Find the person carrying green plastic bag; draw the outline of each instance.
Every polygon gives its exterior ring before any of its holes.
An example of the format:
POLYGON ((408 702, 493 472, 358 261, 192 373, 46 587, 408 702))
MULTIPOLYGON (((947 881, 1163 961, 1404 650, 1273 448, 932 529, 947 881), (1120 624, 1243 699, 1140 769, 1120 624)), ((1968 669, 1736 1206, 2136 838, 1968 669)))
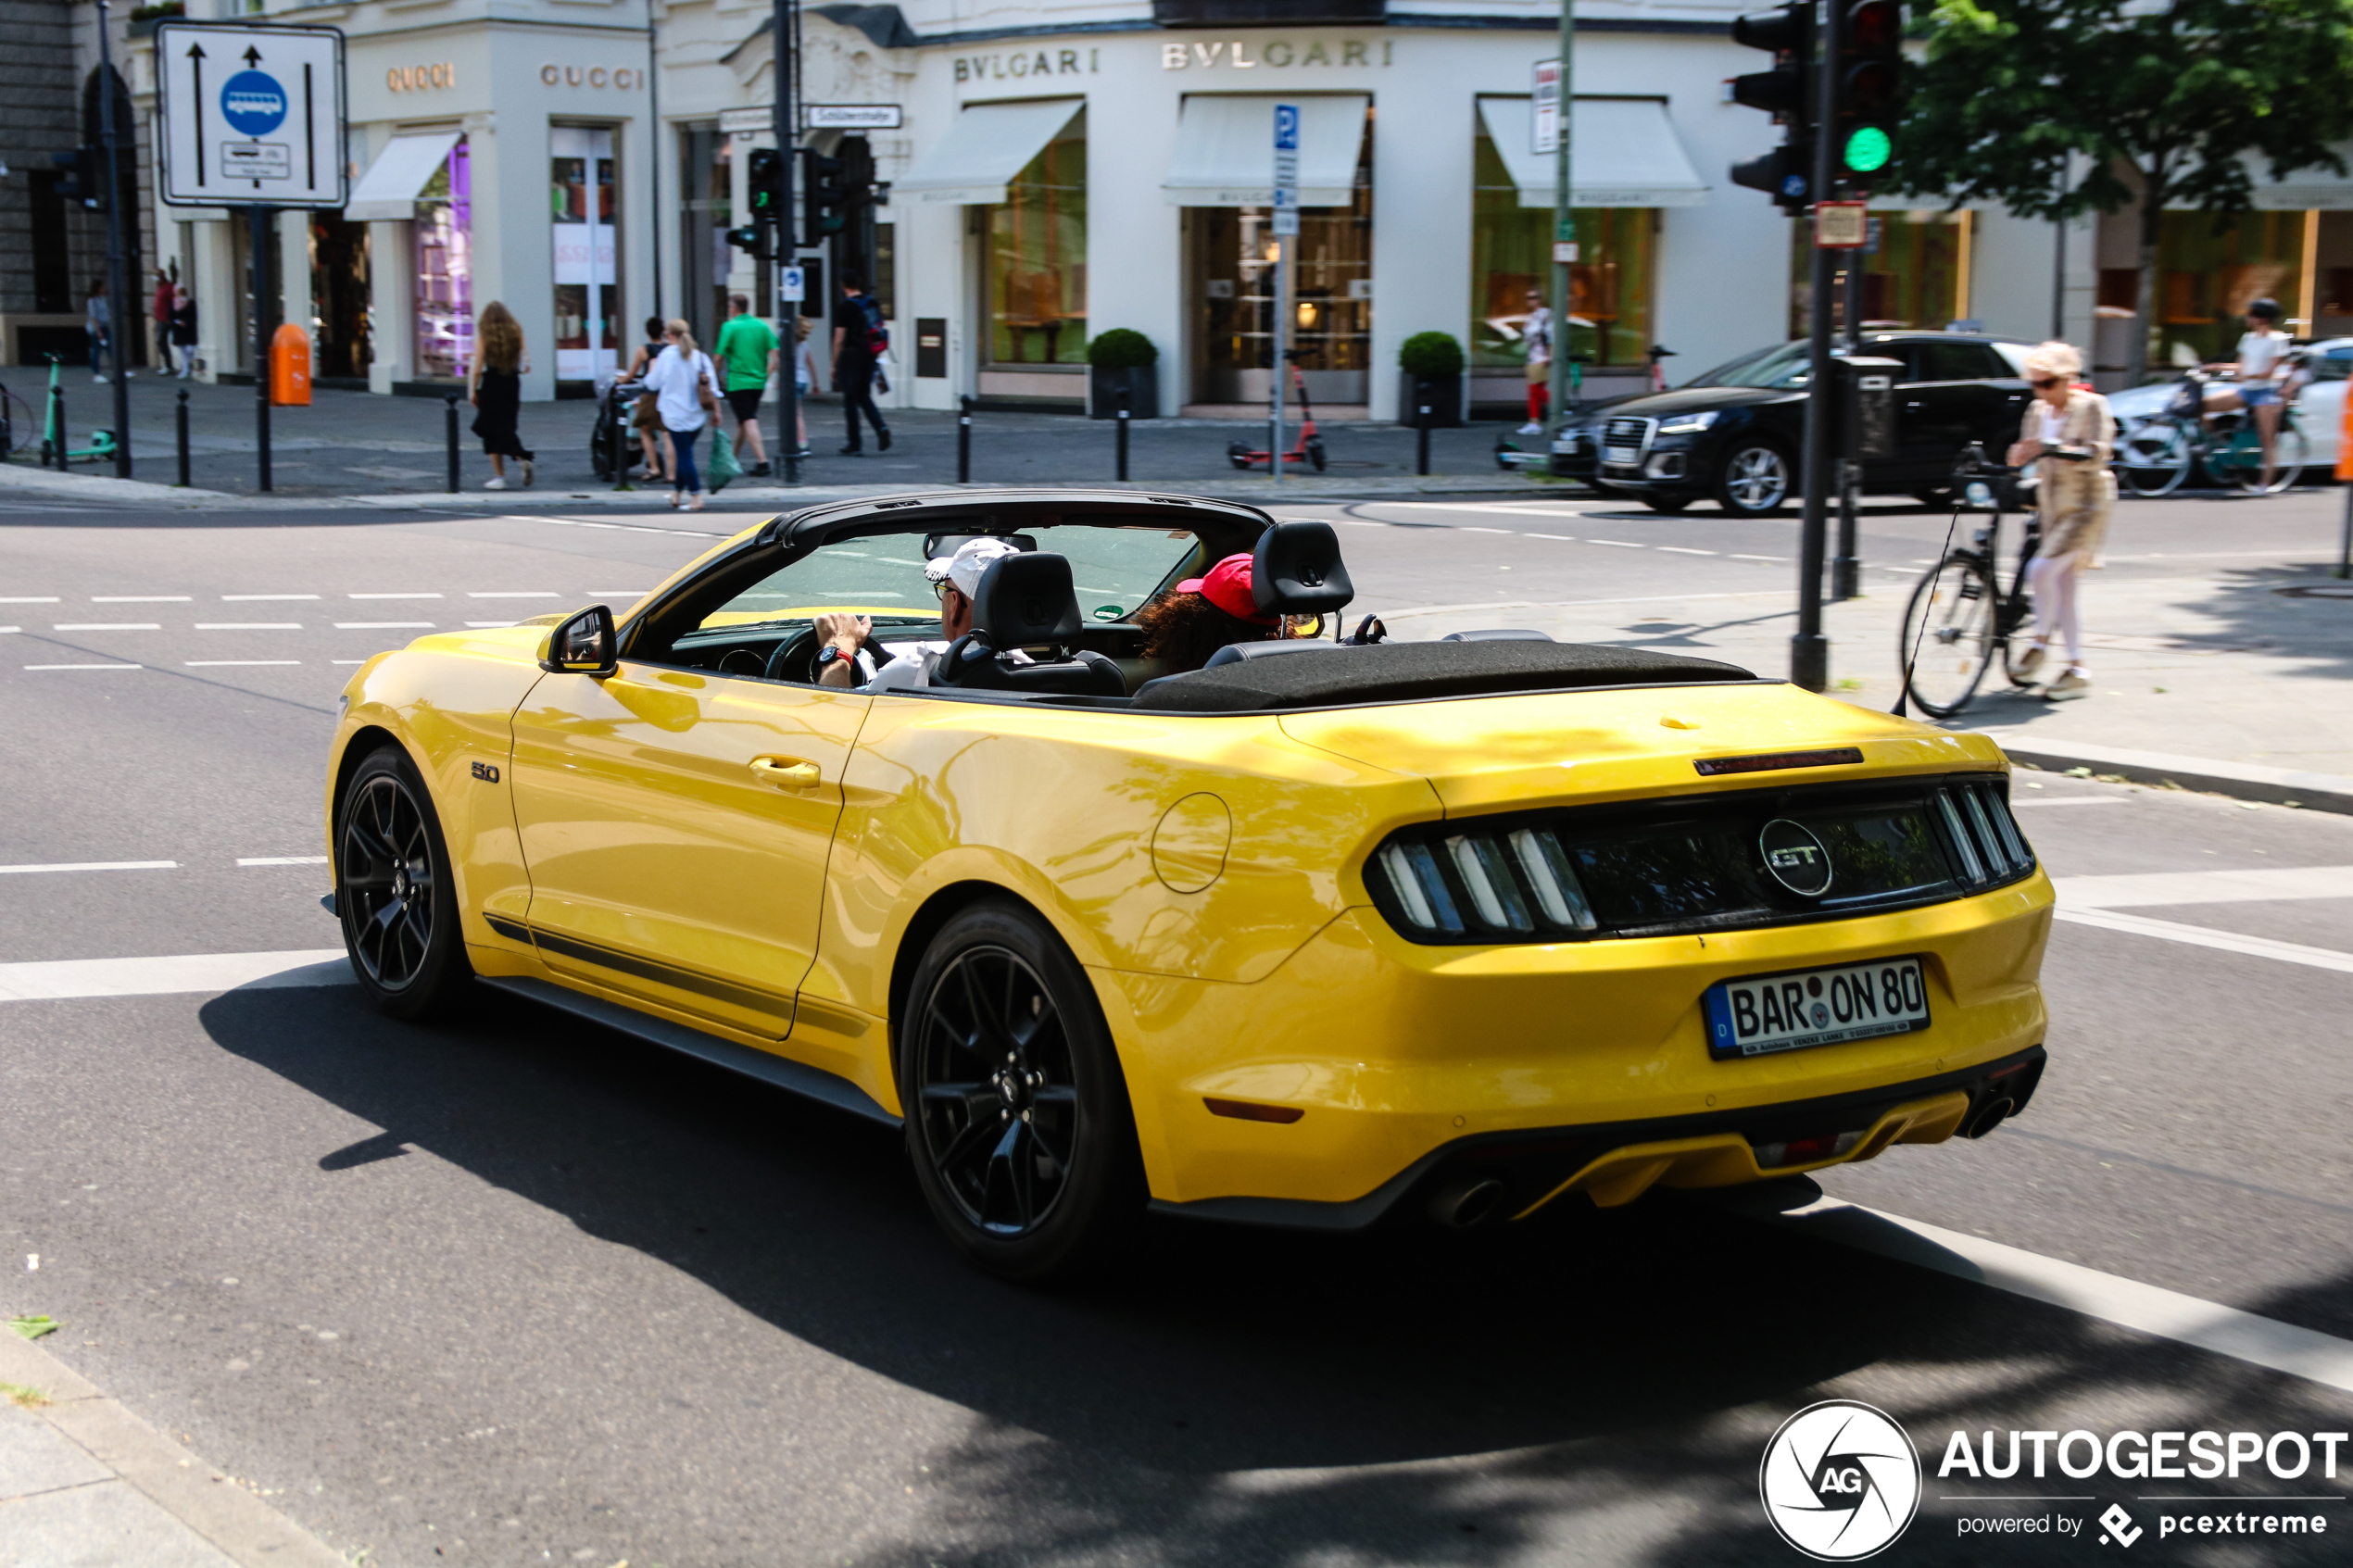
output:
POLYGON ((729 483, 743 474, 743 469, 724 432, 716 430, 711 456, 704 466, 704 476, 710 491, 714 494, 724 489, 729 483))

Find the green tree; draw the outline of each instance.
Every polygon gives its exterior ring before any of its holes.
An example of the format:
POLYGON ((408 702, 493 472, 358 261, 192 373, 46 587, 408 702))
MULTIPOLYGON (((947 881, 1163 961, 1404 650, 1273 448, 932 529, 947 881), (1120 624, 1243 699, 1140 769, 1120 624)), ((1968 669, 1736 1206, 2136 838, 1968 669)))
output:
POLYGON ((2169 206, 2199 208, 2222 220, 2249 209, 2259 163, 2275 179, 2317 166, 2346 173, 2347 162, 2331 144, 2353 132, 2353 0, 1941 0, 1918 29, 1927 51, 1912 71, 1898 175, 1903 189, 1952 201, 1994 200, 2020 217, 2058 220, 2094 209, 2111 213, 2142 197, 2136 320, 2129 366, 2134 385, 2145 377, 2154 309, 2160 218, 2169 206))

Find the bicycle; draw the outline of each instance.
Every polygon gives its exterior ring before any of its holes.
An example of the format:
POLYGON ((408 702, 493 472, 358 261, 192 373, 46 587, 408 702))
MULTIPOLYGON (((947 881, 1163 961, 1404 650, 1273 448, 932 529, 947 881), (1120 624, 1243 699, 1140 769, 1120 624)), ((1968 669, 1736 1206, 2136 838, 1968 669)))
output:
POLYGON ((2025 587, 2029 566, 2041 544, 2040 520, 2027 497, 2035 482, 2021 470, 1988 461, 1981 446, 1973 443, 1961 452, 1952 474, 1954 521, 1944 556, 1921 579, 1907 602, 1898 648, 1905 694, 1927 714, 1943 720, 1955 716, 1969 703, 1997 654, 2011 685, 2025 689, 2034 681, 2017 667, 2025 644, 2018 635, 2032 618, 2032 604, 2025 587), (2010 585, 2003 590, 1999 571, 1999 533, 2005 509, 2023 510, 2026 529, 2010 585), (1951 548, 1951 535, 1964 511, 1991 513, 1967 547, 1951 548))
POLYGON ((2277 494, 2293 486, 2309 464, 2309 443, 2298 426, 2296 406, 2284 402, 2275 440, 2273 481, 2268 487, 2261 483, 2261 438, 2248 409, 2221 410, 2208 416, 2204 406, 2206 387, 2216 378, 2205 371, 2191 370, 2164 409, 2120 435, 2113 467, 2121 487, 2135 497, 2151 498, 2172 494, 2200 464, 2216 481, 2248 494, 2277 494))

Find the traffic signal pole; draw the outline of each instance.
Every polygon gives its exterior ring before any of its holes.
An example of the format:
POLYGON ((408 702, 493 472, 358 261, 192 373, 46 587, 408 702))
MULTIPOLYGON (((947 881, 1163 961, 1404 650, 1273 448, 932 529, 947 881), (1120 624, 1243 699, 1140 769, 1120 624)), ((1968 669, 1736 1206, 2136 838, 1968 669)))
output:
MULTIPOLYGON (((1790 680, 1803 689, 1818 692, 1828 688, 1829 642, 1822 630, 1823 580, 1826 561, 1828 505, 1835 481, 1837 413, 1832 376, 1831 302, 1834 270, 1832 252, 1819 244, 1818 232, 1810 249, 1808 393, 1805 419, 1804 496, 1801 531, 1797 629, 1792 640, 1790 680)), ((1839 61, 1844 4, 1841 1, 1819 6, 1818 68, 1814 74, 1819 131, 1814 139, 1810 193, 1815 205, 1830 196, 1834 168, 1834 127, 1839 119, 1839 61)))
POLYGON ((1573 203, 1573 102, 1574 0, 1562 0, 1558 44, 1559 64, 1555 97, 1557 135, 1555 160, 1554 239, 1551 273, 1552 355, 1549 370, 1548 403, 1552 427, 1557 430, 1568 413, 1571 390, 1571 333, 1569 325, 1575 235, 1573 203))
POLYGON ((803 302, 782 300, 784 269, 798 265, 798 227, 795 198, 798 52, 797 6, 792 0, 774 0, 773 14, 772 84, 774 102, 773 132, 781 161, 781 204, 776 217, 772 275, 777 297, 770 302, 777 307, 776 323, 782 370, 777 404, 778 431, 776 447, 784 483, 789 486, 802 483, 797 430, 799 409, 798 377, 800 352, 798 330, 803 302))

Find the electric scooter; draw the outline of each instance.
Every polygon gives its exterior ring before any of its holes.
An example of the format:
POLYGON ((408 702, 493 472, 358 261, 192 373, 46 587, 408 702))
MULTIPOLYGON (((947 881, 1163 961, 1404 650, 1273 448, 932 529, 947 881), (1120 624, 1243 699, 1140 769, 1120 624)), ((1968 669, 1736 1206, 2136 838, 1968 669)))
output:
POLYGON ((59 386, 60 358, 55 354, 47 356, 50 365, 48 386, 50 395, 44 399, 43 454, 44 466, 54 460, 61 470, 73 459, 107 460, 114 458, 117 449, 114 432, 101 428, 93 431, 89 447, 73 450, 63 449, 64 433, 58 429, 57 392, 59 386))
MULTIPOLYGON (((1327 470, 1327 453, 1317 433, 1302 374, 1296 364, 1296 349, 1285 355, 1292 389, 1298 404, 1301 421, 1291 448, 1281 455, 1285 464, 1309 463, 1317 472, 1327 470)), ((1245 442, 1229 442, 1227 457, 1234 469, 1246 471, 1262 465, 1272 470, 1269 451, 1254 448, 1245 442)))

